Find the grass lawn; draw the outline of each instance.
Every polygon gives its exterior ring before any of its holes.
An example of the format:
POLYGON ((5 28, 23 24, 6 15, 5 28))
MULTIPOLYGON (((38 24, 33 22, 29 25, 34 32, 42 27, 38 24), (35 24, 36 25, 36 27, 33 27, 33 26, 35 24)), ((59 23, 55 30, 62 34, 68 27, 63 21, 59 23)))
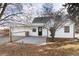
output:
POLYGON ((51 42, 46 44, 40 45, 26 44, 21 43, 23 44, 21 44, 13 42, 15 43, 9 43, 0 45, 0 54, 1 56, 6 55, 19 56, 55 56, 53 55, 57 56, 55 55, 59 56, 68 55, 70 56, 75 55, 79 55, 79 42, 77 41, 66 41, 62 42, 51 42))

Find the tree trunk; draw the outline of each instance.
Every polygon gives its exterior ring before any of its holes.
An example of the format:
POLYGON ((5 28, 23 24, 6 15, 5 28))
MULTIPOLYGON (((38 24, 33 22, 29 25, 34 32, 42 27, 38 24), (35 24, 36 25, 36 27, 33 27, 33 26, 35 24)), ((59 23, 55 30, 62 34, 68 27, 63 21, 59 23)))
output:
MULTIPOLYGON (((7 3, 4 3, 3 8, 0 14, 0 20, 7 6, 7 3)), ((1 5, 2 5, 2 4, 1 3, 1 5)))
POLYGON ((53 42, 55 38, 54 39, 55 34, 55 30, 56 31, 54 27, 51 27, 50 30, 53 42))

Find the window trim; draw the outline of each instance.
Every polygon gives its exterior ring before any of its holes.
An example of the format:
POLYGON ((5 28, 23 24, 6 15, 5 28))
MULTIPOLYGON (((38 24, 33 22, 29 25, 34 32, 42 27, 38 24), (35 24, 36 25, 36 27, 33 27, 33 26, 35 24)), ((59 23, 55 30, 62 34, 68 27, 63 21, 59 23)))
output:
POLYGON ((33 27, 32 32, 36 32, 36 28, 34 28, 33 27))
POLYGON ((64 33, 69 33, 70 31, 70 26, 64 26, 64 33))

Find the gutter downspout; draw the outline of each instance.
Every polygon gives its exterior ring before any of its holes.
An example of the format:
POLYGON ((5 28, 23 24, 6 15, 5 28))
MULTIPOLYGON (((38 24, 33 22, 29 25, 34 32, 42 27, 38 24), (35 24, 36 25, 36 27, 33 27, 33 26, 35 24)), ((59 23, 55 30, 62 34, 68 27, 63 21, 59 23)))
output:
POLYGON ((75 25, 74 23, 73 32, 73 37, 75 40, 75 25))
POLYGON ((47 29, 47 40, 48 38, 48 27, 47 29))

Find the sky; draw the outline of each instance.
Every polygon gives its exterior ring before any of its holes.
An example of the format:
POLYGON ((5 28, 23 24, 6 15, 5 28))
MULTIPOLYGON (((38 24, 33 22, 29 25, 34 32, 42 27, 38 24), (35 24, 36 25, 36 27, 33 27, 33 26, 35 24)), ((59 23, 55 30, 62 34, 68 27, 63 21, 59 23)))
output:
MULTIPOLYGON (((14 22, 15 23, 16 21, 20 23, 25 23, 26 20, 27 20, 27 22, 29 22, 28 20, 30 20, 31 23, 33 21, 34 18, 40 15, 41 16, 40 14, 41 14, 42 10, 41 8, 42 8, 42 6, 44 3, 32 3, 33 6, 31 6, 27 3, 27 4, 23 4, 23 9, 22 9, 22 12, 26 13, 25 16, 22 15, 20 17, 17 17, 15 18, 15 17, 10 18, 11 19, 13 18, 13 19, 15 19, 15 20, 8 20, 8 22, 11 22, 11 23, 14 22), (18 20, 18 21, 17 20, 18 20)), ((15 6, 10 6, 10 7, 9 6, 6 12, 8 13, 11 14, 11 11, 12 13, 16 13, 19 12, 18 9, 15 6)), ((54 8, 54 11, 57 11, 60 10, 61 8, 63 8, 62 3, 54 3, 53 5, 55 6, 53 8, 54 8)), ((7 14, 6 14, 7 15, 7 14)))
MULTIPOLYGON (((22 4, 23 6, 23 10, 21 10, 25 13, 30 14, 34 14, 31 16, 36 16, 38 12, 40 14, 42 11, 43 13, 42 6, 44 3, 32 3, 32 6, 29 5, 29 3, 22 4)), ((7 8, 6 14, 15 13, 19 12, 17 7, 16 6, 10 5, 11 6, 7 8)), ((53 7, 54 11, 57 11, 61 9, 62 8, 64 7, 62 5, 64 4, 60 3, 53 3, 53 7)))
MULTIPOLYGON (((29 9, 33 11, 31 12, 33 15, 34 16, 38 15, 35 13, 41 13, 43 11, 41 9, 43 4, 45 3, 32 3, 33 7, 31 8, 32 7, 28 8, 28 6, 27 8, 28 4, 24 4, 23 6, 24 12, 28 12, 29 13, 30 12, 29 9), (32 8, 33 8, 33 9, 32 10, 32 8)), ((63 8, 62 4, 63 6, 63 3, 53 3, 53 7, 54 11, 57 11, 61 9, 62 8, 63 8)))
MULTIPOLYGON (((63 3, 53 3, 54 7, 54 8, 56 11, 60 9, 61 8, 63 8, 62 4, 63 6, 63 3)), ((38 9, 42 8, 41 7, 44 3, 31 3, 38 9)), ((25 4, 24 8, 28 7, 26 6, 25 4)))
POLYGON ((54 7, 56 11, 62 8, 65 8, 61 5, 63 5, 63 3, 56 3, 55 2, 54 7))

